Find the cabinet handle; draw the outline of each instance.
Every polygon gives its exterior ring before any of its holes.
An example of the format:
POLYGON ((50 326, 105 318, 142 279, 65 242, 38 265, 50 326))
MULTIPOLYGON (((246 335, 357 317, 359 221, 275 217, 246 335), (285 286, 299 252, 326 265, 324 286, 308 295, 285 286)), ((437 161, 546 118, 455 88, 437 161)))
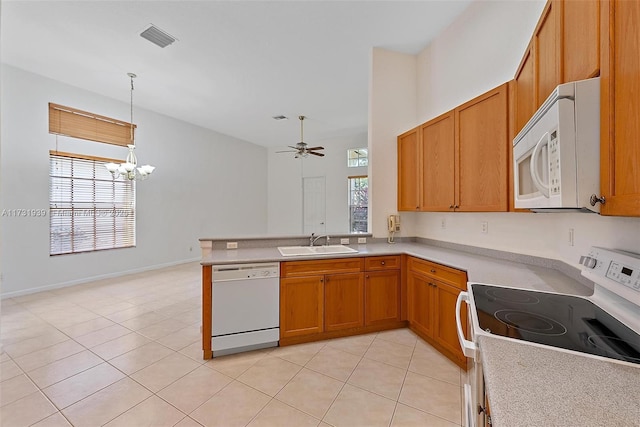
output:
POLYGON ((454 205, 454 209, 458 209, 459 207, 459 205, 454 205))
POLYGON ((591 206, 595 206, 597 202, 598 203, 605 204, 606 200, 604 196, 602 196, 598 197, 596 194, 592 194, 590 198, 590 204, 591 206))
POLYGON ((365 276, 367 280, 368 279, 371 277, 368 275, 365 276))
POLYGON ((385 265, 385 261, 381 261, 381 265, 385 266, 383 265, 385 265))
POLYGON ((431 269, 430 272, 432 273, 436 273, 436 270, 435 269, 431 269))
POLYGON ((321 277, 320 282, 324 282, 324 279, 322 278, 321 277))
POLYGON ((454 207, 454 205, 450 205, 449 208, 449 209, 453 209, 454 207))

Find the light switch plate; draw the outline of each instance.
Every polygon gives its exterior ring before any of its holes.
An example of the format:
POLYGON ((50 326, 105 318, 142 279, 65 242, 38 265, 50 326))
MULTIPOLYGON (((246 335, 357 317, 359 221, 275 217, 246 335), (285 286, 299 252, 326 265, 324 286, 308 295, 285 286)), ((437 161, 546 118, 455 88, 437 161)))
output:
POLYGON ((341 238, 340 240, 340 244, 345 245, 349 245, 350 243, 350 242, 349 238, 341 238))
POLYGON ((238 247, 238 243, 236 242, 227 242, 226 247, 228 249, 237 249, 238 247))
POLYGON ((366 238, 364 237, 359 237, 358 240, 358 244, 366 244, 366 238))

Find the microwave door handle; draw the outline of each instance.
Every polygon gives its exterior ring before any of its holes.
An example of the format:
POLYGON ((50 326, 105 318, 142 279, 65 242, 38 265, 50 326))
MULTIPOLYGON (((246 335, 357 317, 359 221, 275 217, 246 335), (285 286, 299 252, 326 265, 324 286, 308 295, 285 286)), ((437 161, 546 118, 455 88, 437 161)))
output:
POLYGON ((537 164, 541 147, 548 144, 549 133, 547 131, 538 142, 535 146, 531 157, 530 166, 530 171, 533 183, 538 190, 547 198, 549 198, 549 186, 544 184, 538 172, 536 165, 537 164))

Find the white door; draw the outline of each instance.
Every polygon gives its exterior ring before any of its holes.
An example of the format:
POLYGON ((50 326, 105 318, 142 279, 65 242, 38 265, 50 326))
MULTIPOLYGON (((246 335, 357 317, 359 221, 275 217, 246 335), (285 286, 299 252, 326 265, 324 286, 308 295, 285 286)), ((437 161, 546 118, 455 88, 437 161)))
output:
POLYGON ((325 224, 326 218, 326 210, 325 205, 326 191, 325 177, 303 177, 303 235, 314 233, 318 235, 327 233, 325 224))

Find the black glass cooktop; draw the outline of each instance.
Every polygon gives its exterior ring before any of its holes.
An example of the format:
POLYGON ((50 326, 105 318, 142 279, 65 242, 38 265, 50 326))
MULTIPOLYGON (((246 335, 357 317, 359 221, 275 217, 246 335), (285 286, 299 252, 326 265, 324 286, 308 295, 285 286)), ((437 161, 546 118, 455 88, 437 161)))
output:
POLYGON ((588 300, 580 297, 485 285, 474 284, 471 286, 480 328, 493 334, 561 348, 640 364, 640 335, 588 300))

